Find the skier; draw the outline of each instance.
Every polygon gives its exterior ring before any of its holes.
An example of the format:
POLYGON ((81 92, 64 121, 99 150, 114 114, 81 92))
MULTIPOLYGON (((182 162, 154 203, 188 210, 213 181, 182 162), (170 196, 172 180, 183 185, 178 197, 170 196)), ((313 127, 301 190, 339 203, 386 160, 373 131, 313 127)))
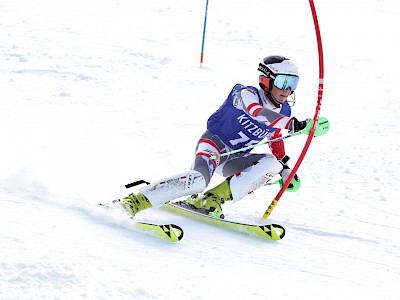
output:
MULTIPOLYGON (((207 191, 200 197, 189 198, 185 200, 188 205, 214 217, 223 218, 221 205, 226 201, 238 201, 265 184, 279 174, 282 178, 278 181, 282 186, 290 173, 290 169, 287 165, 288 158, 286 154, 283 140, 270 143, 271 153, 261 154, 252 154, 249 150, 224 156, 220 154, 259 143, 264 139, 272 140, 281 137, 282 130, 287 130, 291 133, 303 130, 311 119, 300 121, 291 115, 291 107, 288 100, 289 95, 294 104, 294 92, 299 81, 298 66, 291 60, 282 56, 268 56, 263 59, 258 68, 260 88, 236 84, 220 108, 209 117, 207 124, 207 129, 198 141, 191 170, 155 182, 140 188, 139 193, 133 193, 122 199, 123 206, 132 217, 138 212, 151 207, 159 207, 167 202, 180 197, 201 193, 206 189, 215 171, 226 178, 221 184, 207 191), (210 158, 217 154, 217 158, 210 158)), ((293 191, 299 190, 300 185, 300 179, 296 174, 286 190, 293 191)))

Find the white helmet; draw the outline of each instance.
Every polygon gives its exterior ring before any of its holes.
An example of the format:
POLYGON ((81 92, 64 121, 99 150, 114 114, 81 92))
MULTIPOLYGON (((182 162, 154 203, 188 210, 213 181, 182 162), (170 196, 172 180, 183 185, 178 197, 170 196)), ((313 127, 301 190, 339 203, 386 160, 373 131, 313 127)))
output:
POLYGON ((293 93, 297 86, 299 78, 297 65, 291 60, 282 56, 278 56, 273 56, 265 57, 259 65, 258 69, 259 73, 259 85, 265 92, 268 97, 273 100, 273 98, 270 92, 273 85, 274 85, 281 89, 285 89, 290 87, 292 92, 293 93), (285 76, 277 76, 279 75, 287 75, 285 76))
POLYGON ((259 65, 258 70, 260 73, 260 75, 263 75, 269 78, 274 78, 277 74, 292 75, 298 76, 298 68, 296 64, 291 60, 282 56, 269 56, 264 58, 262 62, 259 65))

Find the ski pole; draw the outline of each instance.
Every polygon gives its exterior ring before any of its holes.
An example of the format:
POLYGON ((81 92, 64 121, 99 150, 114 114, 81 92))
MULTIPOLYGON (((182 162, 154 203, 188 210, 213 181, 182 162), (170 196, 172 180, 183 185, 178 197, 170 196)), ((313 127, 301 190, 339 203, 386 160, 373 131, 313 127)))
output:
POLYGON ((220 157, 228 156, 228 155, 236 153, 245 151, 260 146, 268 144, 275 142, 291 137, 296 136, 302 133, 301 131, 300 131, 293 134, 289 134, 285 136, 281 137, 268 141, 253 145, 230 151, 222 154, 214 154, 213 156, 209 157, 214 160, 218 159, 220 157))
POLYGON ((276 180, 272 182, 268 182, 264 185, 267 186, 272 185, 279 184, 279 180, 280 182, 279 178, 278 180, 276 180))
POLYGON ((202 67, 204 52, 205 37, 206 27, 207 18, 208 10, 208 0, 206 0, 205 16, 204 19, 203 33, 202 40, 201 54, 200 61, 200 67, 202 67))
MULTIPOLYGON (((209 158, 216 160, 220 157, 227 156, 231 154, 232 154, 245 151, 263 145, 272 143, 283 140, 287 138, 303 134, 310 134, 311 129, 313 124, 314 123, 310 121, 304 129, 292 134, 289 134, 275 139, 257 144, 234 150, 218 155, 219 154, 215 154, 209 158)), ((328 119, 324 117, 319 118, 319 119, 314 132, 314 136, 320 136, 328 132, 330 125, 328 119)))

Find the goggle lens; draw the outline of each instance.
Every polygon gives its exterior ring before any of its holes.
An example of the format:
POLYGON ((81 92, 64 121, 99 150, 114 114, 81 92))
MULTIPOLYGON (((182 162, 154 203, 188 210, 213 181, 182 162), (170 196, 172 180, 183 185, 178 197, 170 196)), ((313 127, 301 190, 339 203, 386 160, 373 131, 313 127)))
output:
POLYGON ((278 89, 285 90, 288 88, 290 88, 292 92, 293 91, 296 89, 299 81, 299 77, 294 75, 284 75, 278 74, 274 80, 274 84, 278 89))

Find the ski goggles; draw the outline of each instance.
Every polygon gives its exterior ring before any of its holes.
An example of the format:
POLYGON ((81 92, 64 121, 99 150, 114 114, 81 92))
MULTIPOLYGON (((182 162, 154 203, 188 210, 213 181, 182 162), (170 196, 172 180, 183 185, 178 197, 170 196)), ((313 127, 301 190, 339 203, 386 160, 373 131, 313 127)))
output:
POLYGON ((280 75, 276 75, 276 76, 273 83, 278 89, 285 90, 288 88, 290 88, 292 92, 293 91, 296 89, 299 81, 299 77, 294 75, 286 75, 278 74, 280 75))

